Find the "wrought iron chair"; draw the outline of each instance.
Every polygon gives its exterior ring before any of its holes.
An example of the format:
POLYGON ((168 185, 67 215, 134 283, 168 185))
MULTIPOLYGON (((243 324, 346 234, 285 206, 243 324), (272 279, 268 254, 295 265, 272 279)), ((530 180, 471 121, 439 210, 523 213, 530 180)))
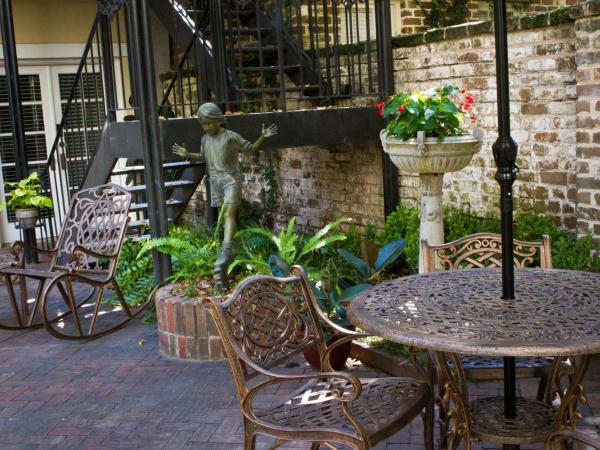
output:
MULTIPOLYGON (((476 233, 445 244, 437 245, 429 245, 426 240, 421 240, 421 250, 423 255, 424 271, 431 272, 436 270, 463 269, 495 267, 501 267, 502 262, 501 245, 501 235, 493 233, 476 233)), ((552 268, 551 249, 549 237, 544 235, 541 242, 526 242, 514 239, 514 262, 516 267, 524 267, 532 265, 538 265, 543 268, 552 268)), ((462 364, 468 379, 473 381, 478 380, 499 380, 503 378, 503 363, 502 358, 471 356, 461 356, 462 364)), ((543 400, 553 360, 549 358, 516 358, 517 378, 540 378, 540 382, 537 395, 538 400, 543 400)))
POLYGON ((243 416, 246 449, 254 449, 257 435, 268 435, 277 439, 273 449, 288 441, 310 441, 314 450, 321 445, 334 449, 332 443, 345 444, 355 449, 367 449, 401 429, 422 413, 424 422, 426 449, 433 449, 433 399, 430 379, 426 369, 415 364, 424 379, 388 377, 384 378, 359 379, 350 373, 332 371, 329 360, 330 351, 339 346, 365 334, 344 329, 332 322, 318 307, 305 273, 300 267, 294 266, 291 277, 253 276, 242 282, 223 304, 217 299, 204 299, 204 306, 209 310, 219 332, 236 384, 243 416), (294 374, 282 373, 281 368, 290 358, 312 345, 317 346, 324 371, 294 374), (287 382, 306 383, 291 393, 287 392, 273 400, 273 388, 287 382), (321 322, 346 336, 327 346, 321 322), (266 406, 259 400, 260 394, 270 393, 266 406))
POLYGON ((132 195, 115 184, 107 184, 79 191, 73 196, 69 210, 59 235, 56 248, 48 250, 30 246, 20 240, 14 243, 11 250, 15 258, 11 267, 0 268, 0 275, 4 276, 14 317, 14 323, 0 325, 4 329, 16 329, 35 328, 44 325, 55 337, 80 339, 102 336, 118 329, 144 309, 147 302, 134 309, 127 304, 115 277, 120 253, 129 219, 128 215, 132 195), (47 270, 26 267, 23 258, 25 249, 50 257, 50 263, 47 270), (107 287, 114 290, 120 308, 113 308, 109 315, 101 309, 104 298, 104 292, 107 287), (38 286, 31 310, 27 299, 26 279, 38 280, 38 286), (51 309, 49 298, 56 288, 66 306, 51 309), (78 294, 73 283, 79 283, 90 287, 91 292, 79 301, 75 301, 78 294), (19 281, 20 302, 15 293, 15 276, 19 281), (97 329, 99 317, 106 323, 105 327, 97 329), (95 294, 96 298, 93 304, 89 302, 95 294), (123 317, 115 321, 115 314, 123 317))
MULTIPOLYGON (((466 269, 496 267, 501 267, 502 263, 501 234, 491 233, 476 233, 445 244, 437 245, 429 245, 426 240, 421 240, 421 250, 423 257, 424 272, 432 272, 438 270, 466 269)), ((523 267, 538 265, 543 268, 552 268, 551 249, 549 237, 544 235, 541 242, 529 242, 514 240, 514 261, 515 267, 523 267)), ((486 357, 470 355, 461 355, 460 359, 467 379, 471 381, 499 380, 503 379, 503 359, 498 357, 486 357)), ((541 401, 545 399, 549 378, 552 370, 553 360, 549 358, 530 358, 516 358, 516 378, 540 378, 537 395, 537 400, 541 401)), ((442 436, 445 435, 444 428, 444 410, 440 408, 440 421, 442 428, 442 436)), ((444 379, 439 378, 438 383, 439 393, 443 392, 444 379)))
POLYGON ((569 441, 576 442, 584 445, 586 449, 593 449, 600 450, 600 441, 596 438, 587 435, 577 431, 569 430, 564 430, 553 433, 546 442, 546 446, 547 450, 562 450, 567 447, 569 441))

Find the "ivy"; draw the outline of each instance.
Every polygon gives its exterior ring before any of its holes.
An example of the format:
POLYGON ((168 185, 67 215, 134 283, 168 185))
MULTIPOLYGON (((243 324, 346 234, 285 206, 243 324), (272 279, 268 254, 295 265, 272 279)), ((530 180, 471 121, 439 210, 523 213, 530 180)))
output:
MULTIPOLYGON (((467 0, 432 0, 431 7, 427 13, 427 18, 430 28, 440 28, 465 23, 469 15, 468 3, 467 0)), ((418 0, 417 3, 421 8, 426 9, 421 5, 422 1, 418 0)))

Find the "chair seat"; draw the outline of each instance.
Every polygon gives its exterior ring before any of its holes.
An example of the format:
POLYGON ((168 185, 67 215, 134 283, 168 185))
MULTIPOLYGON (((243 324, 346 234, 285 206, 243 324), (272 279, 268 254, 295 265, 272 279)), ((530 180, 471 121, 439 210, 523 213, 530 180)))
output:
MULTIPOLYGON (((385 377, 387 378, 360 379, 363 389, 359 398, 349 403, 350 413, 358 419, 369 435, 369 441, 375 442, 394 433, 414 419, 424 409, 429 397, 429 387, 423 383, 411 378, 385 377)), ((340 402, 331 395, 334 390, 352 392, 352 387, 349 383, 339 380, 325 380, 305 385, 286 400, 274 407, 257 413, 258 418, 274 425, 294 428, 299 431, 303 429, 326 429, 355 434, 355 430, 342 411, 340 402)))
MULTIPOLYGON (((470 355, 462 355, 461 361, 467 377, 470 380, 493 380, 503 378, 503 358, 499 357, 489 357, 470 355)), ((540 377, 546 374, 550 371, 553 362, 552 358, 536 357, 522 357, 516 359, 515 364, 517 372, 517 377, 522 378, 540 377)))

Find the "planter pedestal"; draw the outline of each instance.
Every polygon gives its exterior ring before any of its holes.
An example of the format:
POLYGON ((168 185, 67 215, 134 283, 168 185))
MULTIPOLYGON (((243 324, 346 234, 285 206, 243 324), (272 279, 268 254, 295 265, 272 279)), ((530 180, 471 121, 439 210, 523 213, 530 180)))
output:
POLYGON ((155 297, 158 325, 160 351, 165 355, 179 359, 196 360, 220 360, 225 359, 222 349, 221 339, 209 313, 202 307, 201 300, 177 296, 171 292, 174 285, 166 285, 157 291, 155 297))
MULTIPOLYGON (((442 206, 442 195, 443 179, 444 173, 438 174, 421 174, 420 177, 422 194, 421 201, 420 236, 420 240, 427 240, 430 245, 439 245, 444 243, 443 215, 442 206)), ((421 252, 419 252, 419 273, 422 273, 424 269, 423 264, 423 258, 421 252)))
MULTIPOLYGON (((401 172, 410 173, 416 173, 420 175, 422 194, 421 206, 420 239, 426 239, 431 245, 438 245, 444 243, 442 200, 443 175, 447 172, 459 171, 468 165, 474 154, 480 150, 481 144, 481 135, 479 131, 479 138, 469 135, 454 136, 446 137, 442 142, 438 142, 436 138, 426 138, 424 132, 420 131, 416 139, 401 140, 392 136, 385 129, 379 134, 385 152, 389 154, 392 161, 401 172)), ((423 258, 419 251, 419 273, 423 272, 423 258)))

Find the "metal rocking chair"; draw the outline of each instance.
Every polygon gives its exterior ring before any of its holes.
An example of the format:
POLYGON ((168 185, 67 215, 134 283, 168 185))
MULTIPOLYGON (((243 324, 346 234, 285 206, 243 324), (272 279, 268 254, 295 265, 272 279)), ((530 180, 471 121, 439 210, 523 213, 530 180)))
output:
POLYGON ((253 276, 242 282, 228 300, 222 303, 217 299, 205 299, 204 304, 211 314, 221 337, 223 346, 235 379, 243 416, 245 436, 245 449, 254 449, 257 435, 268 435, 278 440, 271 448, 275 448, 289 441, 309 441, 313 450, 323 447, 334 448, 333 443, 344 444, 354 449, 367 449, 401 429, 423 412, 425 449, 433 449, 433 400, 429 375, 425 369, 415 364, 423 379, 390 377, 359 379, 350 373, 332 371, 329 359, 330 352, 338 346, 365 335, 337 326, 319 309, 303 270, 295 265, 291 277, 253 276), (324 372, 292 373, 284 369, 289 358, 312 346, 317 346, 324 372), (326 345, 321 321, 345 337, 326 345), (285 382, 295 384, 294 389, 286 389, 285 382))
POLYGON ((120 253, 129 219, 128 215, 131 201, 131 194, 115 184, 106 184, 80 191, 73 196, 68 214, 63 224, 56 248, 48 250, 30 246, 21 241, 14 242, 11 250, 15 258, 11 266, 0 269, 0 275, 4 276, 14 316, 13 324, 0 324, 1 329, 24 329, 44 326, 56 337, 72 339, 82 339, 102 336, 118 329, 144 309, 148 300, 134 310, 127 304, 115 277, 120 253), (50 264, 47 270, 25 267, 23 255, 26 250, 49 256, 50 264), (113 289, 119 306, 108 311, 101 310, 106 287, 113 289), (26 279, 38 280, 38 286, 31 310, 27 293, 26 279), (83 299, 76 301, 80 293, 74 288, 74 283, 87 285, 92 293, 82 294, 83 299), (67 308, 56 305, 56 297, 50 295, 57 289, 67 308), (19 302, 15 291, 15 280, 19 280, 19 302), (100 317, 106 325, 99 329, 97 325, 100 317), (90 302, 96 293, 95 302, 90 302), (114 315, 120 316, 116 321, 114 315))

